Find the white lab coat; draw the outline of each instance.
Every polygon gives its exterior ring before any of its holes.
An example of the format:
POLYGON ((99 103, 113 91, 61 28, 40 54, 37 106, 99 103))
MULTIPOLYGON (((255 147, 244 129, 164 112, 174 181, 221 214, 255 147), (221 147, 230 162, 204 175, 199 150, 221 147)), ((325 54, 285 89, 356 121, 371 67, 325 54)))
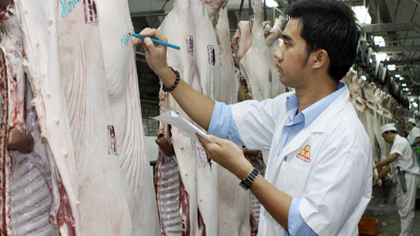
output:
MULTIPOLYGON (((371 197, 372 185, 372 153, 369 139, 349 99, 348 89, 308 126, 299 132, 284 148, 279 155, 279 142, 283 127, 287 119, 285 102, 287 97, 290 93, 283 94, 273 99, 269 99, 261 102, 253 101, 247 101, 233 105, 232 110, 233 117, 243 140, 248 149, 270 150, 265 178, 280 190, 293 197, 301 199, 299 211, 304 220, 318 235, 329 236, 346 235, 358 235, 358 223, 371 197), (298 154, 309 146, 309 159, 305 153, 298 154), (283 161, 286 155, 288 161, 283 161)), ((262 207, 260 216, 258 236, 274 236, 284 235, 284 230, 262 207)))

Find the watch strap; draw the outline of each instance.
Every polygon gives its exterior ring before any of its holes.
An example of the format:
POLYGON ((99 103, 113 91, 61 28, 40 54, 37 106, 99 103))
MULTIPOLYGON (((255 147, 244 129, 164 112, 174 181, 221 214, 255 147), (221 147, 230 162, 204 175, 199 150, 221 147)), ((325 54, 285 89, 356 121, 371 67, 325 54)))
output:
POLYGON ((260 173, 255 167, 248 175, 246 178, 241 181, 239 185, 244 189, 247 190, 252 186, 252 182, 253 183, 260 173))

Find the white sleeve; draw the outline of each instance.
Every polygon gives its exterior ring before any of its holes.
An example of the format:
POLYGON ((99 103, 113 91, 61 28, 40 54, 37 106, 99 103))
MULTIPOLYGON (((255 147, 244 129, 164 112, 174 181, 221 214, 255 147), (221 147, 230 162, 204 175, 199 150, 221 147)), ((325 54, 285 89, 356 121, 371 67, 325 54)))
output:
POLYGON ((408 148, 403 144, 405 143, 399 142, 394 142, 391 149, 390 154, 390 155, 393 154, 400 154, 398 155, 403 156, 405 148, 408 148))
POLYGON ((348 225, 352 228, 357 229, 357 224, 366 208, 371 196, 372 186, 372 161, 371 150, 367 135, 358 129, 352 131, 351 127, 343 125, 339 125, 329 134, 326 134, 330 137, 324 142, 322 152, 314 164, 313 169, 302 198, 299 210, 306 223, 319 235, 336 236, 344 226, 348 225))
POLYGON ((273 99, 268 99, 261 102, 254 100, 250 100, 232 105, 232 115, 243 141, 247 148, 253 150, 269 150, 275 129, 276 126, 279 122, 279 114, 282 109, 284 113, 286 109, 284 101, 286 96, 281 95, 273 99))
POLYGON ((420 137, 420 129, 418 128, 413 128, 414 130, 413 137, 414 141, 415 139, 420 137))

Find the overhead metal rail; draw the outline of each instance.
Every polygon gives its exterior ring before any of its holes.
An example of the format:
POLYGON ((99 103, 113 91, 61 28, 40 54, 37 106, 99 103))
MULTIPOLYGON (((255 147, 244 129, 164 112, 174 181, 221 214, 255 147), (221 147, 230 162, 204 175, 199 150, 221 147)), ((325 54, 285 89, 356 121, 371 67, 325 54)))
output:
POLYGON ((420 65, 420 59, 417 59, 413 60, 393 60, 385 61, 381 62, 384 63, 386 65, 393 65, 393 64, 397 66, 398 65, 420 65))
POLYGON ((379 47, 375 47, 372 49, 376 52, 391 53, 407 52, 416 51, 414 50, 419 50, 420 52, 420 45, 414 45, 412 46, 395 46, 379 47))
POLYGON ((394 84, 395 79, 393 78, 394 72, 387 70, 386 65, 384 61, 376 61, 376 56, 373 55, 373 48, 369 46, 366 40, 361 40, 359 43, 358 51, 355 65, 355 69, 359 71, 359 69, 363 71, 367 79, 378 84, 382 87, 388 87, 387 89, 394 98, 401 104, 408 108, 409 104, 409 100, 403 96, 402 87, 397 84, 394 84))
POLYGON ((362 27, 362 32, 365 33, 374 33, 385 32, 406 31, 413 31, 420 35, 420 27, 418 24, 414 23, 391 23, 387 24, 364 24, 360 27, 362 27))

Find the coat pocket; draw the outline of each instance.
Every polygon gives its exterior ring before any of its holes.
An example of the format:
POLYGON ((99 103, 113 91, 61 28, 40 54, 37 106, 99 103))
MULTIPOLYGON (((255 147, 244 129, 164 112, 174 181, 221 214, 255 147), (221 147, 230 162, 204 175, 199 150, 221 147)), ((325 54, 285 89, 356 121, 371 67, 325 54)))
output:
POLYGON ((283 162, 281 166, 279 175, 276 181, 275 187, 289 195, 289 196, 297 198, 301 198, 305 189, 307 183, 309 178, 310 171, 298 167, 292 164, 285 162, 283 162))

